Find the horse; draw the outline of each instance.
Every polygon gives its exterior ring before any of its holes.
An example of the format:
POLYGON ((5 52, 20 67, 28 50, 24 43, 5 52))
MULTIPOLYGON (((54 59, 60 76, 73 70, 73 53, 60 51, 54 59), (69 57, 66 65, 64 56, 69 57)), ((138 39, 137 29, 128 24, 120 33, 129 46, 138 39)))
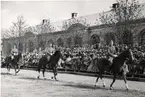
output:
POLYGON ((113 75, 113 80, 111 84, 110 85, 110 90, 114 88, 112 87, 116 79, 116 75, 119 74, 119 75, 122 74, 123 76, 123 77, 126 87, 127 91, 129 89, 128 86, 126 78, 126 76, 127 70, 126 72, 127 67, 123 67, 127 65, 124 65, 126 61, 128 58, 132 60, 134 60, 133 54, 131 49, 128 49, 126 50, 118 55, 118 56, 114 58, 112 63, 111 63, 110 62, 107 58, 103 58, 97 59, 97 65, 99 72, 99 74, 96 80, 95 85, 96 87, 99 78, 101 79, 103 83, 103 87, 105 87, 106 84, 105 83, 103 79, 102 80, 103 76, 102 75, 106 68, 105 68, 106 66, 109 67, 109 71, 111 71, 113 75), (110 63, 111 65, 110 67, 110 63))
POLYGON ((12 60, 12 56, 7 56, 5 59, 6 68, 7 68, 9 74, 11 66, 13 66, 15 71, 15 75, 20 71, 20 67, 21 67, 19 63, 18 65, 18 63, 22 57, 22 54, 21 53, 17 53, 19 54, 15 56, 14 57, 12 60), (18 70, 17 71, 17 69, 18 69, 18 70))
MULTIPOLYGON (((48 64, 48 68, 49 66, 51 70, 52 68, 54 75, 54 79, 57 80, 56 75, 57 77, 57 68, 59 60, 62 58, 61 52, 57 50, 58 51, 54 51, 56 52, 51 56, 50 54, 43 55, 39 60, 37 69, 38 73, 37 79, 38 78, 39 80, 40 76, 40 71, 42 67, 43 69, 42 71, 44 79, 45 79, 45 71, 48 64)), ((51 78, 53 78, 52 76, 51 78)))

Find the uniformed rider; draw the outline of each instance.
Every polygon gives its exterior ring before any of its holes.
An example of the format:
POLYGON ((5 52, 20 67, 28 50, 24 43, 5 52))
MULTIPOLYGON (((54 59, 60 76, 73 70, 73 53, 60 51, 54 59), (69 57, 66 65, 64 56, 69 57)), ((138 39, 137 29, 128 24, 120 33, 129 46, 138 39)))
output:
POLYGON ((55 51, 55 49, 51 43, 50 45, 47 52, 51 55, 53 55, 55 51))
POLYGON ((112 63, 114 58, 117 57, 116 53, 116 49, 114 45, 112 39, 110 45, 108 48, 108 58, 112 65, 112 63))
POLYGON ((14 47, 11 51, 11 58, 14 59, 14 57, 18 55, 18 50, 14 44, 14 47))

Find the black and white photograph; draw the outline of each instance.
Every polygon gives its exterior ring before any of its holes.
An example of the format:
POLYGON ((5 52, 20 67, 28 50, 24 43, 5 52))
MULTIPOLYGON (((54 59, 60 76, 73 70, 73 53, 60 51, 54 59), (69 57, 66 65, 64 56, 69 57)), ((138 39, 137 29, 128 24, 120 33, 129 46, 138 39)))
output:
POLYGON ((42 1, 38 0, 34 1, 9 1, 1 0, 1 13, 0 17, 1 27, 0 25, 1 33, 0 39, 1 47, 1 65, 0 63, 1 68, 0 72, 1 86, 0 96, 3 97, 145 97, 145 0, 46 0, 42 1))

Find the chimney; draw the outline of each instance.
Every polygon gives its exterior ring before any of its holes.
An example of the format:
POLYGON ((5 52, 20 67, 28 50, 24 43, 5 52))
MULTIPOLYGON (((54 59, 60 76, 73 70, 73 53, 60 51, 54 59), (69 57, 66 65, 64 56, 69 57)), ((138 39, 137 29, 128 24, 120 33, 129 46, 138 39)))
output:
POLYGON ((77 13, 72 13, 72 19, 77 17, 77 13))
POLYGON ((112 3, 112 8, 116 10, 119 6, 119 3, 114 3, 113 5, 112 3))
POLYGON ((47 19, 43 19, 42 24, 43 24, 47 23, 47 19))

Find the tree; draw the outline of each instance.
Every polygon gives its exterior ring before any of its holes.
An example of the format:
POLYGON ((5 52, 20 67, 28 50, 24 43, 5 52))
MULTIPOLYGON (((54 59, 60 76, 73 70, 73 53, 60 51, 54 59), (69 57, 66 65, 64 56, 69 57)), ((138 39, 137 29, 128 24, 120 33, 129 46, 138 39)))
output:
POLYGON ((22 36, 23 35, 25 31, 24 31, 26 27, 27 27, 26 22, 24 19, 23 15, 19 15, 21 16, 18 16, 16 22, 11 22, 14 24, 8 29, 2 29, 2 37, 4 38, 17 37, 22 36))
POLYGON ((1 29, 1 31, 2 39, 8 38, 13 36, 12 35, 8 29, 1 29))
POLYGON ((16 22, 13 22, 13 24, 12 28, 14 31, 15 35, 19 37, 23 35, 25 32, 25 28, 27 27, 26 23, 26 19, 25 21, 23 15, 19 15, 21 16, 18 16, 16 22))
MULTIPOLYGON (((118 3, 113 4, 111 11, 104 13, 106 12, 101 13, 99 16, 99 20, 101 24, 106 25, 107 28, 108 25, 112 25, 112 30, 114 30, 118 33, 115 33, 117 37, 119 40, 123 40, 122 37, 124 36, 128 36, 123 34, 126 34, 126 32, 135 32, 135 31, 134 27, 138 25, 138 24, 133 22, 136 20, 142 19, 145 17, 142 15, 142 11, 144 6, 140 4, 138 0, 117 0, 116 2, 118 3)), ((123 43, 125 42, 121 41, 119 42, 123 43)), ((126 42, 127 44, 131 42, 128 42, 130 41, 126 42)), ((130 39, 129 39, 127 40, 134 41, 130 39)))
POLYGON ((55 31, 55 28, 52 24, 48 18, 48 20, 44 19, 46 20, 42 20, 44 21, 40 24, 33 26, 29 26, 24 30, 27 32, 32 32, 38 34, 47 33, 51 33, 55 31))

